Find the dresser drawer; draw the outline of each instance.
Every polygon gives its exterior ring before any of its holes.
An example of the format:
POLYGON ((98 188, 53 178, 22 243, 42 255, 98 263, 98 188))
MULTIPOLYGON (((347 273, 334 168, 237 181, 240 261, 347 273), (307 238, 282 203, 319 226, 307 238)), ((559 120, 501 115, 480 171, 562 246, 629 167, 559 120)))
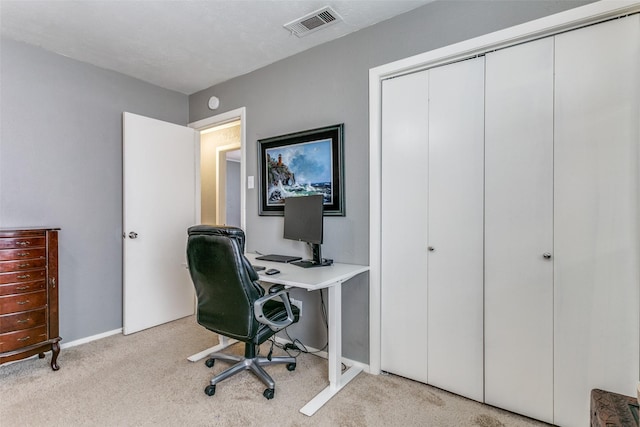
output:
POLYGON ((27 248, 23 249, 6 249, 0 250, 0 261, 15 260, 24 260, 41 258, 45 258, 46 252, 46 248, 27 248))
POLYGON ((31 292, 42 290, 46 290, 46 283, 44 279, 36 281, 18 283, 4 284, 0 284, 0 296, 10 295, 31 292))
POLYGON ((42 309, 36 310, 14 314, 6 315, 0 315, 0 334, 10 332, 27 329, 38 327, 46 324, 46 309, 42 309))
POLYGON ((47 330, 46 326, 41 326, 39 327, 7 333, 0 334, 0 352, 5 352, 36 344, 47 340, 47 330))
POLYGON ((23 249, 37 247, 45 247, 45 236, 39 237, 27 237, 5 238, 0 238, 0 249, 23 249))
POLYGON ((45 280, 45 269, 39 269, 41 270, 19 271, 7 273, 0 273, 0 285, 5 284, 34 281, 41 280, 45 280))
POLYGON ((0 272, 5 272, 20 271, 30 269, 44 268, 46 265, 46 259, 42 258, 42 259, 19 260, 11 261, 0 261, 0 272))
POLYGON ((0 314, 7 314, 32 310, 46 306, 47 300, 47 295, 46 291, 39 291, 37 292, 26 293, 14 295, 0 296, 0 314))

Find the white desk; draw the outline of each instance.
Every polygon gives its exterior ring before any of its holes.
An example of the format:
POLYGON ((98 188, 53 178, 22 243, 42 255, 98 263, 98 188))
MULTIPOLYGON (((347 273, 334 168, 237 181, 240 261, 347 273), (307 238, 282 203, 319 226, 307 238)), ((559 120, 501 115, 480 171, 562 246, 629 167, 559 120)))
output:
MULTIPOLYGON (((303 268, 288 264, 262 261, 254 259, 259 255, 251 254, 245 254, 253 265, 259 265, 280 270, 279 274, 269 276, 264 274, 264 270, 258 272, 261 281, 274 284, 282 284, 288 287, 302 288, 311 291, 328 288, 328 368, 329 386, 317 395, 299 411, 306 415, 311 416, 359 373, 363 370, 357 367, 350 367, 343 374, 341 370, 342 362, 341 295, 342 297, 341 287, 342 283, 360 274, 369 270, 369 266, 336 263, 327 267, 303 268)), ((201 359, 216 351, 220 350, 236 341, 221 336, 220 344, 190 357, 189 360, 196 361, 201 359)))

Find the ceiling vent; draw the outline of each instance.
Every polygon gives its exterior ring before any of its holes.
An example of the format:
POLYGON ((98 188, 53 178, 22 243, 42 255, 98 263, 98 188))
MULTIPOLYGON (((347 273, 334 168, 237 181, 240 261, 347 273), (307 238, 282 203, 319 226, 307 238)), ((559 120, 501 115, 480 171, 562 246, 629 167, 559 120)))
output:
POLYGON ((331 7, 327 6, 288 23, 283 26, 292 33, 299 37, 302 37, 324 28, 328 26, 342 21, 342 19, 331 7))

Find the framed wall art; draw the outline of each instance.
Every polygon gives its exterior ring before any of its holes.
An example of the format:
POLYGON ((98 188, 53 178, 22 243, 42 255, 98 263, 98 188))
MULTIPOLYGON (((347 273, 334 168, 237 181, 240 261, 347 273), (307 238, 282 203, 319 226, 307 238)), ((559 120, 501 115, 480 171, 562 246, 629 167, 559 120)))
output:
POLYGON ((260 215, 283 215, 285 198, 319 194, 324 196, 324 215, 344 216, 343 147, 343 124, 336 125, 258 140, 260 181, 260 215))

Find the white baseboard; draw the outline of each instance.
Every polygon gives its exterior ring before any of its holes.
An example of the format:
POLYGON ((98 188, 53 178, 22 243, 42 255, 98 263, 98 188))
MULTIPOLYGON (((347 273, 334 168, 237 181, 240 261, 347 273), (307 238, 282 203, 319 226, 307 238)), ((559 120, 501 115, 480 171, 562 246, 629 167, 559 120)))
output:
POLYGON ((104 338, 122 333, 122 328, 121 328, 87 337, 76 340, 66 343, 61 343, 61 349, 64 349, 84 344, 104 338))
MULTIPOLYGON (((62 343, 60 346, 61 349, 65 349, 87 343, 121 333, 122 333, 122 328, 121 328, 91 336, 83 338, 73 341, 66 343, 62 343)), ((29 357, 8 362, 2 364, 2 366, 7 366, 9 365, 38 357, 38 354, 29 357)))
MULTIPOLYGON (((352 366, 360 368, 366 373, 370 373, 369 365, 367 364, 342 357, 341 362, 350 367, 352 366)), ((328 353, 325 351, 321 351, 315 348, 305 345, 306 349, 314 354, 323 358, 328 359, 328 353)), ((288 343, 292 343, 291 341, 280 337, 276 337, 276 342, 283 345, 288 343)))

